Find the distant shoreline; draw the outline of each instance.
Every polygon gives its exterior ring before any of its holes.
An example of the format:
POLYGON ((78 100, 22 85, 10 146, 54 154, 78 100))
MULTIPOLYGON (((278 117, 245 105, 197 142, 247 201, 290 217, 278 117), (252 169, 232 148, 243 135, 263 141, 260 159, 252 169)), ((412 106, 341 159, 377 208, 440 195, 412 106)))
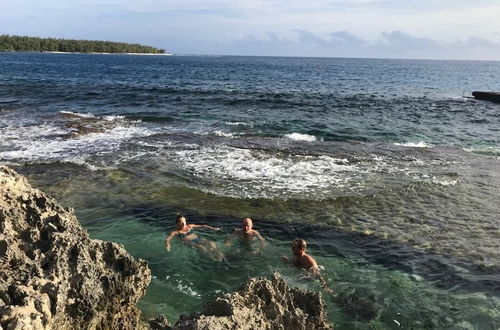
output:
POLYGON ((167 53, 125 53, 117 52, 113 53, 107 52, 73 52, 51 51, 40 51, 42 52, 34 51, 0 51, 0 53, 40 53, 61 54, 80 54, 101 55, 135 55, 156 56, 172 56, 175 54, 167 53))
POLYGON ((108 55, 136 55, 157 56, 171 56, 174 54, 168 53, 122 53, 118 52, 114 53, 106 52, 72 52, 52 51, 44 51, 39 53, 63 54, 87 54, 108 55))
POLYGON ((111 41, 89 40, 63 39, 20 36, 0 35, 0 51, 7 52, 40 52, 57 53, 108 54, 131 54, 136 55, 163 54, 168 55, 165 49, 162 49, 145 45, 111 41))

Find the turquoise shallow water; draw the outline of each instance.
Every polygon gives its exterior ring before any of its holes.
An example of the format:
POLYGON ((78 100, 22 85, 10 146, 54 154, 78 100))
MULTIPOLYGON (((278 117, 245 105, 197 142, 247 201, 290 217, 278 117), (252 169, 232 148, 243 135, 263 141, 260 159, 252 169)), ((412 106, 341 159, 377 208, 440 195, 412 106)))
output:
MULTIPOLYGON (((345 301, 334 298, 324 292, 330 318, 340 328, 388 328, 395 327, 397 321, 406 328, 493 328, 498 321, 500 301, 496 298, 481 294, 467 292, 455 293, 449 288, 436 289, 432 283, 420 277, 397 270, 389 270, 371 264, 362 258, 346 258, 318 248, 325 245, 321 239, 309 239, 310 253, 316 257, 328 282, 345 301), (358 299, 363 299, 380 305, 381 313, 377 319, 367 320, 360 311, 353 311, 352 305, 358 304, 358 299)), ((163 235, 131 220, 123 219, 119 225, 115 224, 101 228, 93 235, 97 238, 110 239, 123 243, 130 252, 139 257, 148 258, 154 277, 146 295, 138 305, 145 311, 145 316, 163 313, 173 320, 179 315, 201 309, 203 303, 212 299, 224 292, 231 292, 240 287, 242 279, 258 276, 270 276, 276 271, 281 273, 290 285, 312 290, 322 290, 319 283, 307 279, 304 273, 281 263, 280 256, 290 254, 288 241, 267 237, 267 245, 261 256, 229 256, 228 261, 222 262, 212 261, 196 251, 177 242, 173 244, 172 252, 168 254, 164 252, 163 235), (144 242, 151 242, 146 248, 144 242)), ((217 241, 222 251, 231 253, 221 245, 226 233, 211 234, 200 231, 200 235, 217 241)), ((229 223, 214 223, 227 225, 229 223)))
POLYGON ((12 165, 34 184, 74 210, 92 237, 121 243, 136 257, 148 260, 154 278, 139 306, 147 317, 163 312, 173 321, 181 314, 199 310, 203 303, 223 292, 234 292, 247 278, 281 272, 289 284, 320 291, 318 283, 304 279, 304 274, 281 263, 281 255, 289 253, 289 242, 298 236, 307 240, 329 284, 340 294, 337 298, 325 296, 331 321, 340 329, 498 329, 500 325, 500 256, 499 195, 500 105, 460 98, 464 91, 495 88, 500 64, 495 62, 226 57, 161 57, 35 54, 0 54, 0 162, 12 165), (170 254, 164 250, 164 236, 172 229, 176 212, 183 212, 191 222, 224 227, 222 232, 200 231, 200 235, 215 241, 226 254, 222 241, 246 216, 251 217, 268 242, 262 255, 230 258, 225 262, 216 262, 176 241, 170 254), (378 306, 380 312, 376 318, 364 318, 358 306, 378 306))

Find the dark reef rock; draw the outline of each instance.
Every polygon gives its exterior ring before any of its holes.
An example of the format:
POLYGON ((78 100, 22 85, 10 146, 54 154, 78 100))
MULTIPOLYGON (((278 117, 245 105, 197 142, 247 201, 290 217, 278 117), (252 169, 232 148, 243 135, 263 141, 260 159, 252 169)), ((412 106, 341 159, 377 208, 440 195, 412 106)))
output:
POLYGON ((471 93, 475 99, 481 100, 485 100, 497 103, 500 103, 500 92, 489 92, 479 91, 475 91, 471 93))
POLYGON ((174 327, 169 327, 164 321, 162 327, 160 321, 165 319, 154 319, 156 327, 151 323, 152 329, 198 330, 205 329, 258 329, 281 330, 294 329, 298 330, 333 329, 332 325, 327 321, 325 306, 320 293, 289 287, 278 273, 270 280, 263 278, 251 279, 237 292, 230 294, 226 294, 207 304, 201 314, 195 314, 185 317, 181 317, 174 327))
POLYGON ((81 227, 72 210, 61 207, 56 201, 29 185, 26 179, 7 167, 0 165, 0 328, 7 329, 136 329, 144 326, 140 321, 140 313, 136 306, 138 299, 143 296, 151 278, 150 272, 145 261, 133 259, 120 244, 90 239, 86 231, 81 227))

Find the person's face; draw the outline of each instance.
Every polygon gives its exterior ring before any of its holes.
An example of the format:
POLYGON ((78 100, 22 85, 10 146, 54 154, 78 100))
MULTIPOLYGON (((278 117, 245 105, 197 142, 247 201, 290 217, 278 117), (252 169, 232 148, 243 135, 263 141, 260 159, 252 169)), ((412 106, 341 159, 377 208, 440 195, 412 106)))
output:
POLYGON ((179 219, 177 223, 177 224, 179 228, 183 228, 186 224, 186 219, 183 217, 179 219))
POLYGON ((242 230, 247 233, 251 231, 253 226, 252 221, 249 219, 245 219, 242 224, 242 230))
POLYGON ((292 244, 291 249, 292 249, 292 253, 295 255, 301 255, 304 251, 304 249, 294 244, 292 244))

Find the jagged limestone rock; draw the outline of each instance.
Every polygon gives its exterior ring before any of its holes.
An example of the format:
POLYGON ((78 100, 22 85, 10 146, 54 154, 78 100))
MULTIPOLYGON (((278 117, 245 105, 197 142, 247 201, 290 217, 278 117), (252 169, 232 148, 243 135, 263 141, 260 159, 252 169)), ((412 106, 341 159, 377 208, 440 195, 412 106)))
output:
POLYGON ((334 329, 327 319, 325 306, 320 293, 289 287, 279 274, 275 274, 271 280, 263 278, 253 278, 246 282, 240 290, 231 294, 225 294, 213 301, 206 304, 202 313, 180 318, 173 328, 166 326, 162 329, 188 330, 229 329, 249 330, 254 329, 285 330, 292 329, 301 330, 334 329))
POLYGON ((143 296, 152 277, 145 261, 133 259, 120 244, 90 239, 87 233, 80 225, 72 210, 63 208, 57 202, 40 191, 31 187, 26 179, 8 167, 0 165, 0 328, 9 329, 136 329, 142 326, 139 319, 140 313, 136 306, 138 299, 143 296))

